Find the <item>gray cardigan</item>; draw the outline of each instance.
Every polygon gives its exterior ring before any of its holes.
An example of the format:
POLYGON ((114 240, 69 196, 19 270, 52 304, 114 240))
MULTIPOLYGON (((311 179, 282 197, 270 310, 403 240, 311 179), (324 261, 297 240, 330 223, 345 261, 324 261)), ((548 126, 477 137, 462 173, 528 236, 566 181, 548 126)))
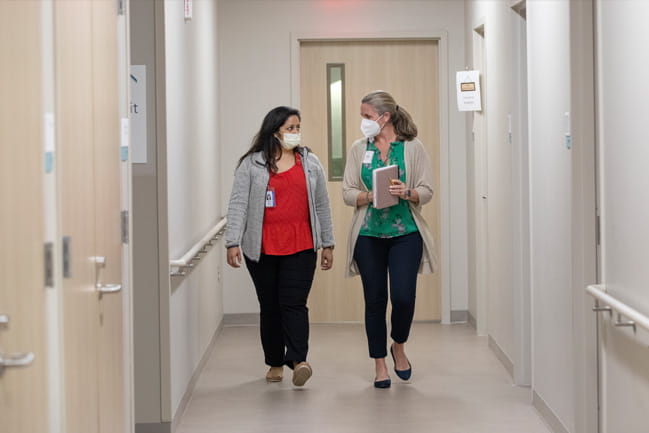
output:
MULTIPOLYGON (((226 248, 240 246, 244 254, 253 261, 259 261, 262 241, 262 229, 265 207, 265 196, 270 175, 262 152, 257 152, 246 157, 235 171, 233 187, 229 203, 226 232, 224 236, 226 248)), ((300 154, 307 184, 310 219, 314 250, 325 247, 334 247, 333 226, 324 170, 318 158, 305 147, 301 147, 297 150, 300 154)))

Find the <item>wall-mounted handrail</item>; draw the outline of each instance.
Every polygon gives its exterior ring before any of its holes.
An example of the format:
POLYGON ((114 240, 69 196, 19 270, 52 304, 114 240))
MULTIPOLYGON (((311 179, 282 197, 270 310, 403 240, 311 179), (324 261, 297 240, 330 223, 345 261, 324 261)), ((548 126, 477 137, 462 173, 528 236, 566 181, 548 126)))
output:
POLYGON ((227 223, 227 218, 223 217, 210 231, 185 254, 181 258, 174 260, 170 260, 171 276, 181 276, 185 275, 184 269, 194 267, 193 261, 200 260, 200 253, 206 253, 209 246, 213 245, 213 242, 217 240, 219 235, 224 231, 227 223))
POLYGON ((605 311, 611 314, 615 311, 618 315, 617 321, 613 322, 616 326, 629 326, 635 328, 636 325, 641 327, 648 331, 649 331, 649 317, 641 313, 607 293, 605 286, 601 285, 589 285, 585 290, 598 301, 606 305, 606 307, 597 306, 592 310, 597 311, 605 311), (621 321, 621 316, 631 321, 621 321))

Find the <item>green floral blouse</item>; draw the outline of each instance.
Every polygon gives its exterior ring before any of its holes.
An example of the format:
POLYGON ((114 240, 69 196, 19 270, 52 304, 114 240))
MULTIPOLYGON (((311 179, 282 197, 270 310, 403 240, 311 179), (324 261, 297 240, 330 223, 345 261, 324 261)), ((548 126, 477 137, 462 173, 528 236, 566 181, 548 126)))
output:
MULTIPOLYGON (((375 209, 370 202, 368 206, 367 213, 359 234, 365 236, 388 238, 400 236, 419 231, 412 216, 407 200, 400 199, 398 204, 393 206, 382 209, 375 209)), ((380 157, 380 152, 373 142, 367 144, 366 152, 373 151, 373 156, 371 164, 364 163, 361 170, 361 177, 368 190, 372 190, 372 171, 377 168, 396 164, 399 168, 399 177, 401 181, 405 183, 406 179, 405 163, 404 158, 404 142, 398 141, 390 144, 387 163, 383 162, 380 157)))

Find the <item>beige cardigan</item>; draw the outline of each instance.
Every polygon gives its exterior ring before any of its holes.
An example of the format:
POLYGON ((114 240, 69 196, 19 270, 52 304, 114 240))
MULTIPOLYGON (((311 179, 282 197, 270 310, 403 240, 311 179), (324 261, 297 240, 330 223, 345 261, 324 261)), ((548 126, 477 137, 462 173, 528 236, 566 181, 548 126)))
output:
MULTIPOLYGON (((417 205, 410 203, 410 209, 423 241, 423 252, 419 270, 422 274, 435 272, 437 267, 434 243, 432 234, 421 213, 421 207, 433 198, 433 177, 431 163, 422 143, 416 137, 414 140, 405 142, 404 154, 406 174, 406 184, 408 188, 414 189, 418 192, 419 200, 417 205)), ((357 197, 360 192, 369 190, 361 178, 362 163, 366 148, 367 139, 363 138, 354 142, 347 158, 342 186, 344 203, 355 208, 348 238, 348 246, 345 276, 350 277, 358 274, 358 269, 353 257, 356 242, 367 211, 367 205, 357 207, 357 197)))

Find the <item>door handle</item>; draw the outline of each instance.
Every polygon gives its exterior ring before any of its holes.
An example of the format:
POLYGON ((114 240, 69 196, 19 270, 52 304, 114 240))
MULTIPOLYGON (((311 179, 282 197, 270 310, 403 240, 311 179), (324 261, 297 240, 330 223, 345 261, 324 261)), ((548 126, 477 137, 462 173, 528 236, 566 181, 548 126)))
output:
MULTIPOLYGON (((103 284, 98 276, 98 280, 96 284, 96 290, 100 293, 115 293, 120 292, 122 288, 122 284, 103 284)), ((106 258, 102 256, 95 257, 95 261, 97 268, 104 268, 106 265, 106 258)), ((97 271, 99 274, 99 269, 97 271)))
MULTIPOLYGON (((0 376, 5 368, 9 368, 24 367, 30 365, 33 361, 35 357, 32 352, 24 353, 16 353, 6 356, 0 351, 0 376)), ((0 314, 0 325, 5 326, 9 324, 9 316, 6 314, 0 314)))
POLYGON ((119 284, 109 284, 97 283, 96 286, 97 291, 101 293, 115 293, 121 291, 123 285, 119 284))
POLYGON ((0 353, 0 375, 5 368, 12 368, 25 367, 31 365, 34 360, 35 356, 31 351, 26 353, 17 353, 6 356, 0 353))

